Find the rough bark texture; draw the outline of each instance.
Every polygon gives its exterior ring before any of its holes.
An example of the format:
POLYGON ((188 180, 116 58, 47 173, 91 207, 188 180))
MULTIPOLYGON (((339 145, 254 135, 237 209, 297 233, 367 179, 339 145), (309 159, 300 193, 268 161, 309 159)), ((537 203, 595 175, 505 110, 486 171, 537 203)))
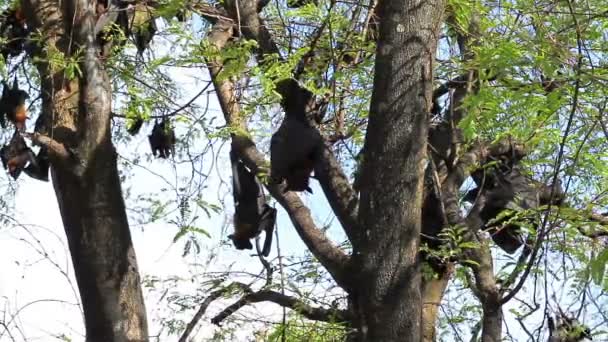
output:
POLYGON ((46 134, 54 143, 63 145, 71 154, 70 159, 50 148, 52 178, 71 254, 83 306, 87 341, 98 342, 148 341, 146 316, 135 254, 132 244, 116 162, 117 155, 111 141, 110 127, 111 105, 111 87, 107 74, 98 58, 98 50, 93 33, 94 23, 94 2, 85 1, 34 1, 22 1, 29 25, 42 30, 46 46, 51 45, 67 55, 82 48, 81 78, 72 80, 65 80, 60 71, 53 75, 48 65, 39 61, 38 68, 42 78, 43 116, 36 126, 39 133, 46 134))
POLYGON ((421 321, 422 317, 421 278, 418 259, 418 250, 420 238, 422 195, 428 125, 427 114, 431 106, 432 92, 432 70, 443 7, 443 1, 402 1, 380 1, 380 38, 378 42, 374 88, 365 145, 365 150, 361 189, 360 218, 363 229, 361 248, 355 251, 356 267, 360 269, 357 289, 353 292, 361 339, 367 341, 420 341, 422 337, 421 321))

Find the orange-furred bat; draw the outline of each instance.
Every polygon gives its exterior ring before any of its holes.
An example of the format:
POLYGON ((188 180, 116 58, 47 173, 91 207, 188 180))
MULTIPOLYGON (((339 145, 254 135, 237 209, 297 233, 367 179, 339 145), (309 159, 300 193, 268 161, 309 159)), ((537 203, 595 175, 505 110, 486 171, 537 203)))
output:
POLYGON ((8 169, 9 173, 13 179, 17 180, 21 173, 28 165, 37 168, 37 163, 36 158, 33 152, 26 144, 23 138, 17 130, 16 130, 9 144, 4 146, 0 149, 0 158, 5 169, 8 169))
POLYGON ((15 77, 12 88, 6 82, 2 81, 3 87, 2 96, 0 99, 0 124, 4 129, 6 126, 5 117, 9 119, 15 126, 19 132, 25 131, 27 116, 27 108, 25 102, 29 97, 28 93, 18 87, 17 79, 15 77))
POLYGON ((18 9, 9 9, 0 15, 2 24, 0 27, 0 34, 6 39, 6 43, 0 47, 0 52, 6 61, 8 57, 19 55, 25 48, 26 38, 29 33, 27 26, 26 28, 25 18, 21 9, 17 8, 18 9))
POLYGON ((232 167, 233 183, 233 196, 235 205, 234 224, 234 233, 228 236, 233 242, 236 248, 240 250, 245 249, 252 249, 252 245, 250 240, 256 237, 263 231, 265 232, 265 239, 262 254, 264 256, 268 256, 272 242, 272 235, 276 220, 276 210, 268 205, 261 184, 253 172, 247 169, 241 160, 237 157, 235 152, 231 150, 230 154, 232 167))

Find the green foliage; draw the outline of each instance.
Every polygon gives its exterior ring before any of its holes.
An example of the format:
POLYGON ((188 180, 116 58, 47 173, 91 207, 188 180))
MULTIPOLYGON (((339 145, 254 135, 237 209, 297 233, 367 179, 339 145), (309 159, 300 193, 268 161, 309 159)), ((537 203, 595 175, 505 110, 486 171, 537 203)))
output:
POLYGON ((596 257, 592 259, 589 263, 590 274, 591 278, 596 285, 603 286, 604 290, 608 288, 608 282, 606 282, 606 266, 608 263, 608 248, 603 249, 596 257))
MULTIPOLYGON (((465 235, 467 234, 467 227, 461 226, 450 226, 443 229, 437 236, 441 244, 439 248, 431 248, 427 245, 421 246, 421 251, 436 259, 440 260, 442 262, 448 262, 457 259, 462 259, 463 254, 468 249, 475 249, 480 247, 478 245, 470 242, 465 239, 465 235)), ((462 260, 462 262, 467 264, 476 265, 476 261, 465 259, 462 260)))
POLYGON ((285 325, 281 324, 276 325, 267 336, 265 336, 264 341, 273 342, 285 341, 292 342, 302 341, 319 342, 334 342, 343 341, 346 335, 346 331, 344 326, 338 324, 330 323, 312 322, 304 319, 297 315, 290 315, 289 319, 285 323, 285 325), (283 334, 285 338, 283 341, 283 334))

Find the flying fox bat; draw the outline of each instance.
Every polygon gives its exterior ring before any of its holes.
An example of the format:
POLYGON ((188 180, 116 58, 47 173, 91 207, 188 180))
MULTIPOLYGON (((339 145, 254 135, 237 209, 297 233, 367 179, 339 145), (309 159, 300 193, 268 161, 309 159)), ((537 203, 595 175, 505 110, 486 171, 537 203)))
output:
POLYGON ((235 206, 234 223, 234 234, 228 235, 238 250, 247 249, 252 249, 252 245, 250 240, 256 237, 263 231, 265 232, 265 239, 262 254, 264 257, 269 255, 272 242, 272 236, 276 220, 276 210, 268 205, 261 184, 253 172, 247 169, 244 164, 238 157, 234 151, 230 152, 232 168, 233 182, 233 194, 235 206))

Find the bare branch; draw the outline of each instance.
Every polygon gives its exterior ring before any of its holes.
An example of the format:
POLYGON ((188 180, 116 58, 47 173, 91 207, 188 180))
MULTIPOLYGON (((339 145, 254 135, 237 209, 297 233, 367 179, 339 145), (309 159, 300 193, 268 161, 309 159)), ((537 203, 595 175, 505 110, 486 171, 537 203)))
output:
POLYGON ((72 153, 70 153, 63 144, 57 141, 52 138, 42 134, 36 132, 32 133, 23 133, 24 137, 30 138, 35 145, 47 147, 52 156, 54 155, 63 161, 66 161, 73 157, 72 153))
POLYGON ((224 320, 239 309, 251 303, 266 302, 271 302, 296 311, 305 317, 311 320, 326 322, 348 322, 350 319, 348 312, 344 310, 313 307, 298 299, 272 290, 263 290, 252 293, 250 289, 246 289, 246 294, 237 301, 228 307, 211 319, 212 324, 219 325, 224 320))
POLYGON ((204 3, 191 3, 190 7, 192 11, 198 14, 210 22, 215 23, 220 20, 226 22, 232 22, 232 20, 229 16, 227 12, 222 8, 218 8, 210 4, 204 3))
POLYGON ((206 311, 209 305, 215 300, 220 297, 226 292, 230 289, 230 287, 226 287, 219 290, 213 292, 207 297, 206 297, 198 310, 195 314, 191 321, 187 324, 186 328, 180 337, 178 341, 181 342, 186 342, 193 330, 200 320, 206 311))

